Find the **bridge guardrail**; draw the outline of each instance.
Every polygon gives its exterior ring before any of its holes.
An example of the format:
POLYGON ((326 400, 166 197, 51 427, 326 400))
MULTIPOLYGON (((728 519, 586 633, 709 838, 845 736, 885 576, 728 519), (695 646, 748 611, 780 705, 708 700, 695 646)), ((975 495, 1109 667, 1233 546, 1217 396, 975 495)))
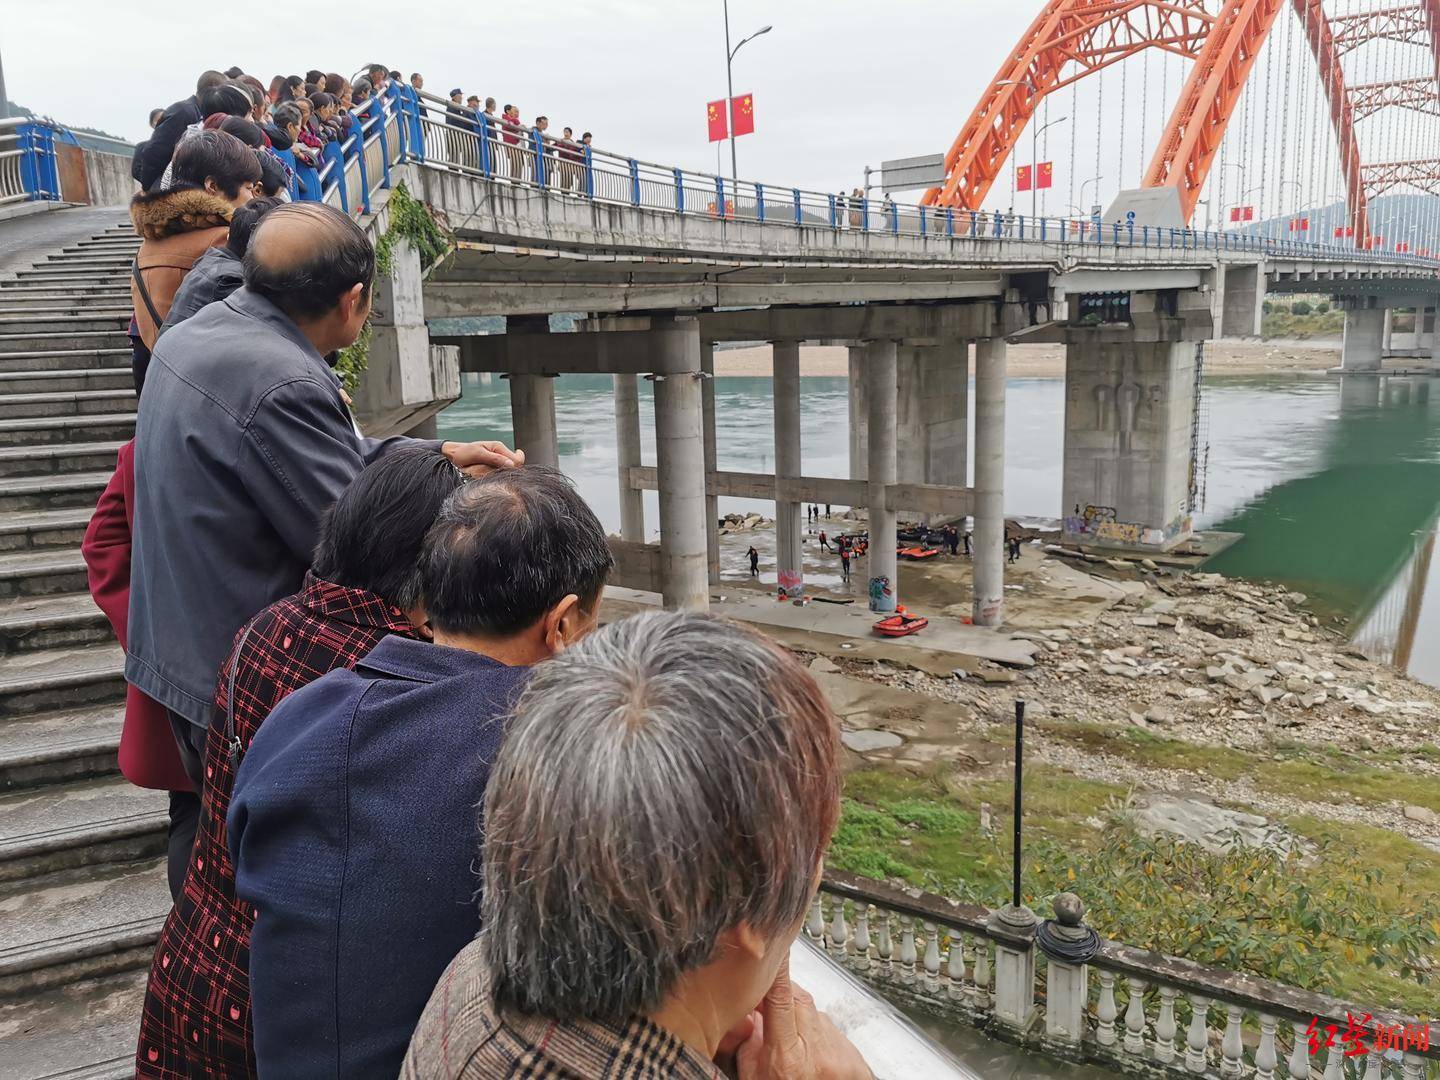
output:
POLYGON ((296 197, 323 198, 352 213, 367 212, 374 193, 389 186, 389 168, 406 161, 604 203, 749 223, 914 237, 943 237, 1054 245, 1080 249, 1129 248, 1185 252, 1250 253, 1262 256, 1336 259, 1359 255, 1369 262, 1440 270, 1440 260, 1402 253, 1268 237, 1248 233, 1180 228, 895 203, 728 178, 648 161, 557 138, 522 124, 479 114, 403 84, 392 84, 383 96, 352 109, 352 131, 343 141, 325 147, 319 192, 292 192, 296 197))
POLYGON ((59 200, 60 194, 55 139, 59 129, 50 122, 29 117, 0 118, 0 205, 32 200, 59 200))

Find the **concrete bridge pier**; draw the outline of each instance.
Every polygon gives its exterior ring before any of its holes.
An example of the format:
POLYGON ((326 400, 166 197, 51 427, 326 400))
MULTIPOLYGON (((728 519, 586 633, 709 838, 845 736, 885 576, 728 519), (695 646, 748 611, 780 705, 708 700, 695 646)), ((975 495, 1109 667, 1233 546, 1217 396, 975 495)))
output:
POLYGON ((779 496, 779 481, 799 479, 802 475, 799 340, 776 340, 772 344, 773 416, 775 453, 777 555, 777 572, 779 588, 791 597, 803 592, 802 509, 800 502, 782 500, 779 496))
POLYGON ((893 340, 875 340, 866 344, 865 369, 868 430, 867 494, 869 526, 868 571, 869 606, 872 612, 883 613, 893 612, 899 600, 895 531, 897 515, 888 505, 885 488, 897 480, 897 342, 893 340))
MULTIPOLYGON (((545 374, 508 373, 514 439, 516 448, 525 450, 527 464, 558 467, 558 443, 555 413, 553 378, 545 374)), ((547 334, 549 330, 548 316, 513 316, 507 319, 507 334, 547 334)))
POLYGON ((645 519, 643 490, 632 483, 630 470, 641 465, 641 438, 637 375, 628 373, 613 374, 617 443, 617 460, 619 484, 619 503, 621 522, 621 538, 627 542, 641 545, 645 542, 645 519))
POLYGON ((701 339, 702 400, 705 467, 707 479, 707 494, 705 499, 708 577, 711 585, 719 587, 720 582, 720 544, 718 518, 718 499, 710 490, 708 479, 717 469, 716 417, 714 371, 714 341, 701 339))
POLYGON ((709 611, 708 553, 706 535, 706 481, 701 383, 705 382, 701 368, 699 325, 695 318, 656 319, 651 320, 652 349, 667 373, 654 375, 660 530, 660 582, 664 606, 670 610, 709 611))
POLYGON ((868 413, 866 368, 865 364, 866 346, 861 343, 848 347, 848 362, 849 478, 853 480, 863 480, 867 478, 868 462, 868 413))
POLYGON ((1004 553, 1004 480, 1005 402, 1007 367, 1006 339, 996 337, 976 341, 974 531, 973 536, 973 623, 980 626, 999 626, 1003 621, 1004 553))
MULTIPOLYGON (((967 438, 969 343, 965 340, 935 345, 901 344, 897 352, 897 466, 899 482, 964 487, 967 481, 967 438)), ((927 523, 940 515, 922 514, 927 523)))
POLYGON ((1219 317, 1221 337, 1259 337, 1262 332, 1263 306, 1267 282, 1265 266, 1261 263, 1249 265, 1228 264, 1219 275, 1222 280, 1219 317))
POLYGON ((1341 369, 1347 371, 1378 371, 1382 365, 1385 328, 1387 324, 1387 309, 1376 306, 1367 306, 1368 301, 1364 298, 1346 307, 1342 348, 1341 369))
MULTIPOLYGON (((1202 327, 1173 316, 1141 312, 1132 330, 1071 328, 1066 332, 1067 356, 1063 496, 1064 533, 1067 540, 1092 545, 1166 549, 1187 538, 1193 530, 1190 515, 1191 446, 1197 349, 1202 327)), ((1134 306, 1156 294, 1135 294, 1134 306)))

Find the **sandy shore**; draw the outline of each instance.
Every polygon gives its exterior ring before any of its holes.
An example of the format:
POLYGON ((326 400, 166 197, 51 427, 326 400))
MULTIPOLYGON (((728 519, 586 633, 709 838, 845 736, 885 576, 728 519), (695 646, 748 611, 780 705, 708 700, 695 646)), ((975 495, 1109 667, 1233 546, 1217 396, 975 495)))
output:
MULTIPOLYGON (((1225 340, 1207 343, 1206 370, 1213 374, 1242 375, 1310 374, 1324 371, 1339 364, 1340 344, 1334 341, 1275 341, 1257 342, 1225 340)), ((1057 345, 1012 345, 1009 350, 1009 374, 1018 377, 1064 377, 1064 347, 1057 345)), ((772 372, 769 346, 716 350, 716 376, 769 376, 772 372)), ((800 354, 801 374, 807 376, 846 376, 848 369, 848 350, 841 346, 802 346, 800 354)))

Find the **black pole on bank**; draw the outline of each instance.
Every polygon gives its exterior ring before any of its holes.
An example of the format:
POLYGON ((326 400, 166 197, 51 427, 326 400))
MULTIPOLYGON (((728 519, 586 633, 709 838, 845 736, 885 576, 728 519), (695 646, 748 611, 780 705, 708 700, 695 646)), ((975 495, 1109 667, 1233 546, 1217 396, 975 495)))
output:
POLYGON ((1017 909, 1022 906, 1021 879, 1021 841, 1023 797, 1023 739, 1025 704, 1024 700, 1016 700, 1015 705, 1015 754, 1013 806, 1013 858, 1012 881, 1012 906, 1017 909))

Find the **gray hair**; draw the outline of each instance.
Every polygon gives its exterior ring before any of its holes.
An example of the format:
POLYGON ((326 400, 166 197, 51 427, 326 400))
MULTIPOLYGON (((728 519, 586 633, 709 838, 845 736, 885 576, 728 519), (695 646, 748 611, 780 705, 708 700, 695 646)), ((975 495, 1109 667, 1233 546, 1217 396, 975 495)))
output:
POLYGON ((656 612, 613 623, 538 668, 520 702, 486 788, 482 939, 497 1004, 554 1020, 592 1019, 620 1023, 656 1008, 684 973, 710 962, 722 933, 744 923, 773 939, 799 925, 813 894, 814 876, 839 815, 838 725, 815 681, 793 656, 754 631, 710 617, 656 612))

